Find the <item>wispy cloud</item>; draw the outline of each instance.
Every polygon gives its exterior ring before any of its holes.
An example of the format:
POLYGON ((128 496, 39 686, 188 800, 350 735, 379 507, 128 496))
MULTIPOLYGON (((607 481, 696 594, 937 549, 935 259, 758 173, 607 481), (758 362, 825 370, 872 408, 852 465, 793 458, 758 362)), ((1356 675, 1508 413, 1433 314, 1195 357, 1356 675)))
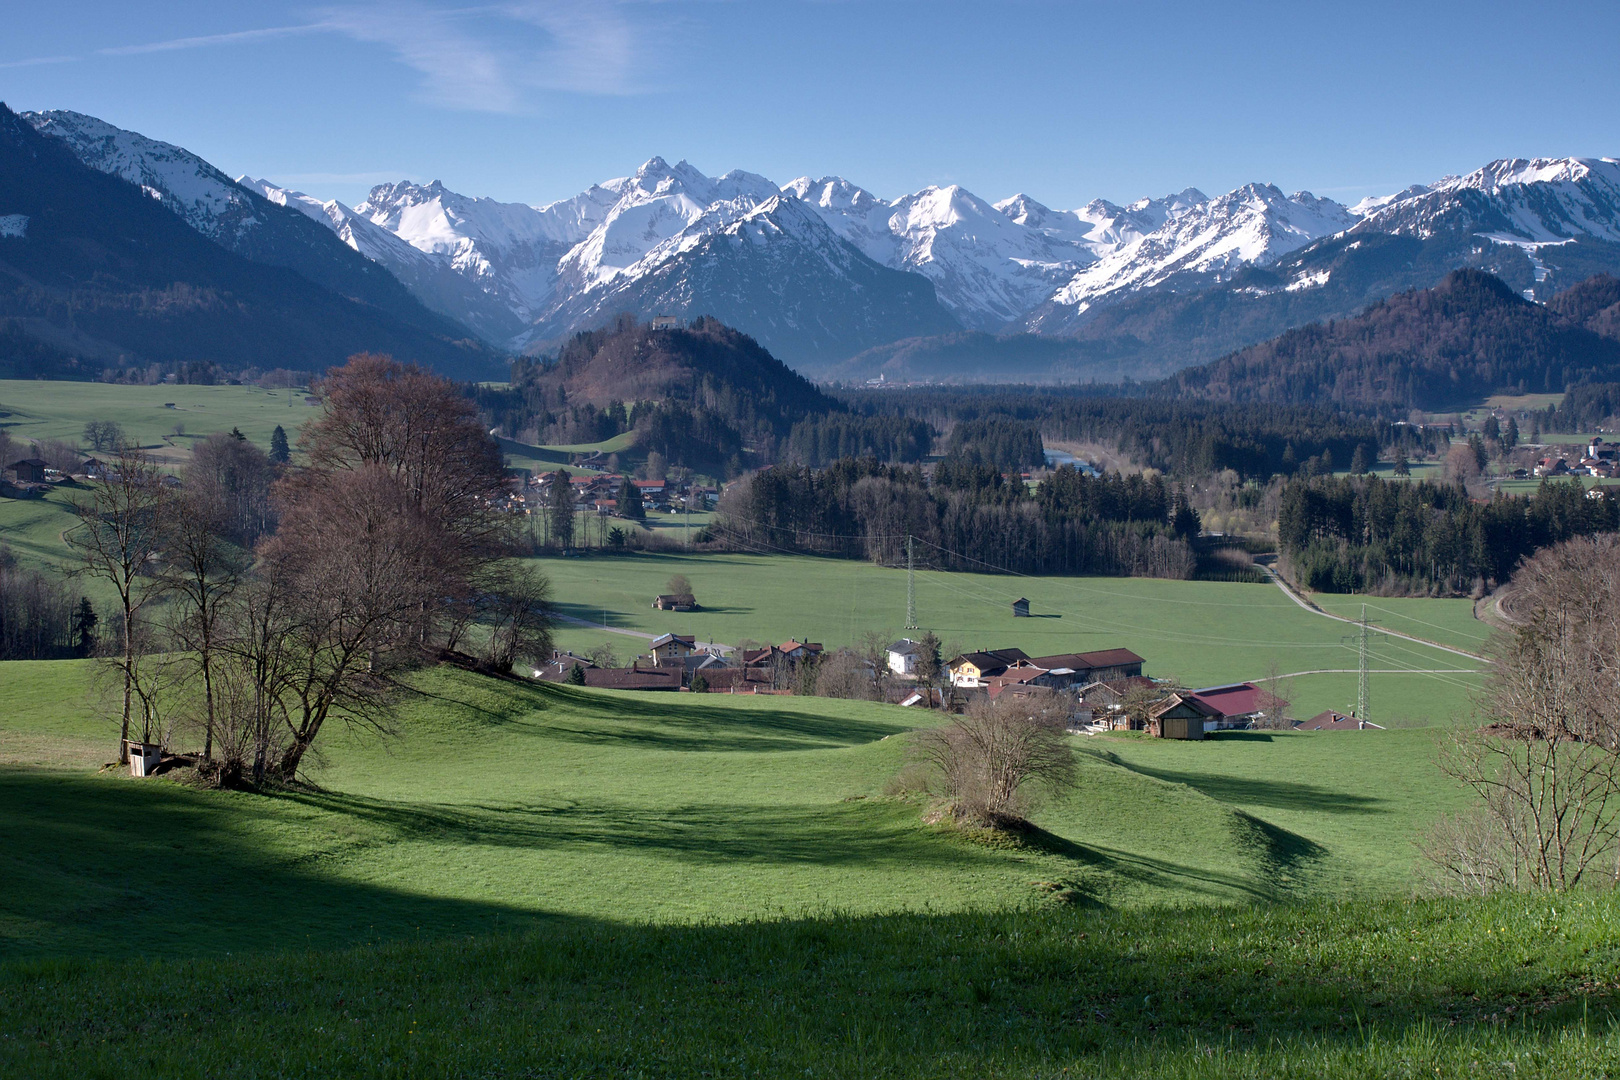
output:
POLYGON ((73 62, 79 60, 79 56, 62 55, 58 56, 39 57, 12 61, 0 62, 0 69, 20 68, 73 62))
POLYGON ((97 50, 97 54, 112 56, 133 55, 252 42, 331 30, 328 24, 318 22, 291 26, 268 28, 172 39, 152 43, 110 47, 97 50))
MULTIPOLYGON (((659 52, 649 46, 658 33, 651 11, 658 6, 621 0, 509 0, 481 6, 449 7, 419 0, 386 3, 370 0, 315 12, 313 21, 292 25, 177 38, 97 49, 90 55, 120 57, 247 44, 310 34, 335 34, 385 49, 395 60, 420 74, 422 99, 451 109, 516 114, 534 108, 536 95, 550 91, 612 96, 639 93, 653 82, 659 52)), ((84 56, 62 55, 0 62, 0 69, 75 62, 84 56)))
POLYGON ((530 0, 479 7, 445 8, 419 3, 353 5, 324 11, 325 24, 360 41, 383 45, 400 61, 423 75, 423 97, 437 104, 476 111, 511 113, 529 109, 534 91, 557 91, 604 95, 640 93, 650 57, 645 41, 649 34, 629 5, 611 0, 530 0))

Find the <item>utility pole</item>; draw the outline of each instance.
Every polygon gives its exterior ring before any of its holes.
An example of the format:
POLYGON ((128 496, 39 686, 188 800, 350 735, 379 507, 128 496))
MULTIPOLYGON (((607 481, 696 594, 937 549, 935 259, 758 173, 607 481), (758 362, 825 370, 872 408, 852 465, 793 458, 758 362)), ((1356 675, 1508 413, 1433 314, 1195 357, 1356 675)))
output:
POLYGON ((912 536, 908 532, 907 541, 907 616, 906 629, 911 630, 918 629, 916 609, 914 564, 912 536))
POLYGON ((1369 718, 1369 679, 1368 624, 1365 604, 1363 604, 1360 623, 1359 646, 1359 660, 1357 714, 1358 721, 1365 723, 1369 718))

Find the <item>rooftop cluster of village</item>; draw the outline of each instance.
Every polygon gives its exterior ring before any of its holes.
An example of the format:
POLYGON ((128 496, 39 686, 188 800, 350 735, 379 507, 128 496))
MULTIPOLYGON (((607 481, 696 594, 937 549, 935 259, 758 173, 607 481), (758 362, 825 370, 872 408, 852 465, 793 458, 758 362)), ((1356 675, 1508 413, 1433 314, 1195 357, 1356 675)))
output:
MULTIPOLYGON (((777 644, 728 646, 698 641, 695 636, 667 633, 650 640, 648 651, 625 666, 601 651, 587 656, 560 649, 532 673, 536 679, 616 690, 763 694, 826 693, 830 687, 817 687, 818 669, 838 664, 855 670, 857 684, 866 696, 901 706, 964 711, 975 701, 1027 700, 1068 705, 1071 729, 1091 733, 1130 729, 1161 738, 1200 740, 1216 732, 1260 727, 1307 730, 1366 730, 1379 726, 1343 713, 1328 711, 1301 722, 1288 717, 1289 702, 1251 681, 1191 689, 1143 674, 1145 659, 1125 647, 1032 657, 1017 647, 962 652, 944 661, 932 641, 900 638, 880 650, 828 649, 823 644, 793 639, 777 644)), ((689 611, 697 607, 689 595, 661 595, 653 605, 664 610, 689 611)))

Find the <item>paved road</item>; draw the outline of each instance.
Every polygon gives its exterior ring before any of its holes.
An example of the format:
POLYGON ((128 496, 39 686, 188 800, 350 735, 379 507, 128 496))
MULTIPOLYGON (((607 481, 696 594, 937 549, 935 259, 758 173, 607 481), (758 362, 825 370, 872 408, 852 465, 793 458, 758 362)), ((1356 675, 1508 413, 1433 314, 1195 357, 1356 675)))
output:
MULTIPOLYGON (((618 628, 559 613, 555 617, 559 621, 597 630, 648 640, 653 640, 661 635, 624 628, 618 628)), ((702 650, 714 649, 724 653, 732 652, 732 646, 700 641, 695 643, 696 648, 702 650)))
MULTIPOLYGON (((1358 620, 1331 614, 1311 603, 1297 593, 1269 566, 1257 563, 1257 568, 1268 575, 1275 584, 1292 600, 1303 609, 1319 616, 1355 626, 1362 625, 1358 620)), ((1487 658, 1470 652, 1373 625, 1368 625, 1370 631, 1405 640, 1483 663, 1489 663, 1487 658)))

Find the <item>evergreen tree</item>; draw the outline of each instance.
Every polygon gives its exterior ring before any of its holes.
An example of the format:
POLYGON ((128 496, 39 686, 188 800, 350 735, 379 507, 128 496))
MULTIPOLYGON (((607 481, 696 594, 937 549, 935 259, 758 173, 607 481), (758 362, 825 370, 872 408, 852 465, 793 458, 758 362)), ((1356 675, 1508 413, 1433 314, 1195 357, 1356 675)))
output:
POLYGON ((1397 450, 1394 457, 1393 470, 1394 475, 1403 477, 1410 476, 1411 472, 1406 454, 1403 450, 1397 450))
POLYGON ((81 657, 89 657, 94 651, 97 639, 95 630, 99 619, 88 597, 81 597, 73 618, 71 627, 76 654, 81 657))
POLYGON ((619 511, 622 516, 636 521, 645 520, 645 508, 640 490, 627 475, 623 481, 619 495, 619 511))
POLYGON ((1510 416, 1504 436, 1504 443, 1510 449, 1514 448, 1518 443, 1520 434, 1516 419, 1510 416))
POLYGON ((232 439, 239 442, 247 442, 247 437, 241 432, 239 427, 233 427, 229 433, 232 439))
POLYGON ((583 666, 576 661, 571 667, 566 677, 566 682, 571 685, 580 686, 585 685, 585 672, 583 666))
POLYGON ((701 673, 696 673, 691 681, 690 690, 693 693, 707 693, 709 689, 709 685, 705 676, 701 673))
POLYGON ((1370 462, 1366 444, 1358 443, 1353 454, 1350 469, 1352 475, 1365 475, 1370 469, 1370 462))
POLYGON ((282 426, 277 425, 272 432, 269 456, 270 462, 278 464, 287 464, 290 460, 290 451, 287 436, 282 426))
POLYGON ((560 469, 552 474, 548 504, 552 542, 561 549, 566 550, 573 546, 575 519, 575 498, 569 473, 564 469, 560 469))

